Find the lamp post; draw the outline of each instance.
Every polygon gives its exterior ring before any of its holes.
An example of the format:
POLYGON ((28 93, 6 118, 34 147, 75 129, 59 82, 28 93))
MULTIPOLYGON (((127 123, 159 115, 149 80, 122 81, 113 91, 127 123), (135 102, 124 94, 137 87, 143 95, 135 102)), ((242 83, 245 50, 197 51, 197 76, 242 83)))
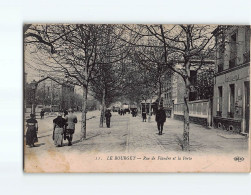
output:
POLYGON ((31 113, 34 114, 35 114, 35 109, 36 105, 35 107, 36 99, 36 95, 37 83, 34 79, 30 84, 31 85, 32 93, 32 106, 31 113))

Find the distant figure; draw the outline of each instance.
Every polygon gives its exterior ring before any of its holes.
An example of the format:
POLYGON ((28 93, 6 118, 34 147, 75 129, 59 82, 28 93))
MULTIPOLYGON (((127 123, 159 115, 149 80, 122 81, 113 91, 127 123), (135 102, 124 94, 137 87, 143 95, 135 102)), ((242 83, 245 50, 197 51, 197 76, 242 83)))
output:
POLYGON ((77 119, 76 115, 73 114, 73 110, 71 109, 68 110, 68 114, 65 118, 67 124, 66 129, 66 137, 68 141, 68 146, 71 146, 72 144, 73 135, 75 131, 75 124, 77 123, 77 119))
POLYGON ((66 124, 66 120, 63 118, 62 117, 62 113, 58 113, 57 119, 56 117, 53 121, 54 126, 53 131, 53 138, 55 146, 61 147, 63 144, 63 139, 64 129, 66 124))
POLYGON ((157 110, 156 115, 156 120, 159 133, 159 135, 162 135, 163 127, 166 120, 166 114, 164 110, 163 109, 163 105, 162 107, 161 105, 159 110, 157 110))
POLYGON ((34 114, 30 114, 30 118, 26 120, 27 131, 26 134, 26 145, 29 145, 31 147, 35 147, 34 143, 38 142, 37 134, 38 128, 38 124, 34 114))
POLYGON ((112 114, 111 114, 110 110, 106 110, 105 115, 107 128, 110 128, 110 122, 112 114))
POLYGON ((134 117, 135 113, 134 109, 131 110, 132 117, 134 117))
POLYGON ((120 113, 120 108, 118 111, 119 116, 121 112, 120 113))
POLYGON ((121 109, 120 111, 120 115, 123 115, 123 110, 121 109))
POLYGON ((44 117, 44 113, 46 112, 42 109, 40 113, 41 119, 45 118, 44 117))
POLYGON ((142 114, 143 122, 146 122, 146 112, 144 111, 142 111, 142 114))

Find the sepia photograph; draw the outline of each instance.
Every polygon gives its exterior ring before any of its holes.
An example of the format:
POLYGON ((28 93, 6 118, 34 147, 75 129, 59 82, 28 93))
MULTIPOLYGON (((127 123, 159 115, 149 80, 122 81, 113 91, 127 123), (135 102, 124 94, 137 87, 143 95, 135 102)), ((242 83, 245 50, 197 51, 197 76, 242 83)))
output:
POLYGON ((230 172, 250 172, 250 141, 249 137, 250 107, 250 25, 244 25, 163 24, 129 24, 25 23, 23 27, 23 166, 24 172, 32 173, 91 172, 230 172))
POLYGON ((10 0, 0 2, 0 61, 1 69, 0 84, 1 129, 0 144, 0 178, 1 194, 8 195, 19 194, 32 195, 56 194, 67 195, 77 194, 92 195, 150 195, 154 194, 189 195, 251 195, 250 98, 250 58, 251 0, 212 0, 207 2, 198 0, 153 0, 129 0, 125 1, 107 0, 49 0, 10 0))

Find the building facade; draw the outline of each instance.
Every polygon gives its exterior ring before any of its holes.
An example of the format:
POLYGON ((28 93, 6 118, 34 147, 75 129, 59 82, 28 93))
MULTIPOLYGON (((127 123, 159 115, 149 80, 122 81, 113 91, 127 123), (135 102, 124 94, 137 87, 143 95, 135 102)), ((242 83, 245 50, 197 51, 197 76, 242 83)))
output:
POLYGON ((216 67, 214 91, 213 106, 213 121, 214 127, 239 133, 245 134, 249 134, 249 121, 250 87, 250 26, 219 26, 214 32, 216 43, 216 67))
MULTIPOLYGON (((211 126, 212 122, 212 103, 211 98, 213 94, 213 81, 214 69, 215 65, 214 64, 214 60, 209 59, 205 61, 205 65, 201 67, 198 71, 194 70, 199 67, 196 65, 197 61, 193 61, 193 65, 191 68, 191 82, 193 86, 193 90, 189 93, 189 99, 190 121, 194 123, 201 124, 205 126, 211 126)), ((163 102, 164 107, 173 119, 183 120, 184 110, 183 105, 184 107, 184 102, 185 84, 183 79, 180 75, 176 73, 171 73, 173 74, 167 76, 166 81, 166 85, 164 85, 165 89, 162 90, 167 93, 163 95, 163 102)), ((177 64, 175 68, 182 68, 181 64, 177 64)))

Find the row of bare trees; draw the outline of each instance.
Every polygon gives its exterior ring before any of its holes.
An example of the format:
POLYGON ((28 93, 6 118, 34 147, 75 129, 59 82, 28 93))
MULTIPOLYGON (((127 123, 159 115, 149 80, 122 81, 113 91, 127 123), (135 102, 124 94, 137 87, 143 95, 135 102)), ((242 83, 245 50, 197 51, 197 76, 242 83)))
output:
POLYGON ((186 88, 184 96, 184 119, 183 149, 189 150, 189 116, 188 99, 191 88, 191 67, 197 71, 203 66, 214 48, 212 31, 215 29, 211 26, 201 25, 97 25, 87 24, 47 25, 24 25, 25 62, 37 67, 51 76, 60 79, 66 74, 69 76, 69 80, 72 84, 81 86, 83 90, 82 113, 82 122, 81 126, 82 138, 86 139, 86 115, 87 95, 89 91, 102 104, 100 126, 103 126, 104 109, 111 103, 124 96, 135 102, 141 102, 142 96, 150 98, 156 93, 160 99, 162 93, 163 77, 166 73, 170 74, 174 73, 178 74, 183 78, 186 88))

